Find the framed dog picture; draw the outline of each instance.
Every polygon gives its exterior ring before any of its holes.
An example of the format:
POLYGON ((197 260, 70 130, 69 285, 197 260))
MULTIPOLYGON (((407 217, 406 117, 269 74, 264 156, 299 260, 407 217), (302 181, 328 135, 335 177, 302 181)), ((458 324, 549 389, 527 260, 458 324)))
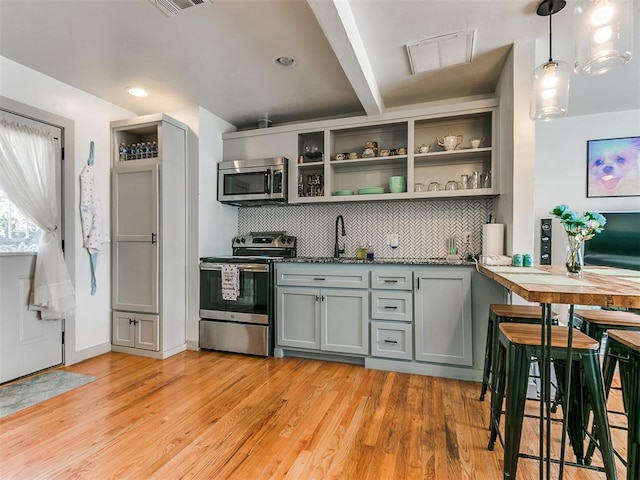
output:
POLYGON ((640 196, 640 136, 619 138, 591 140, 587 141, 587 197, 605 197, 640 196))

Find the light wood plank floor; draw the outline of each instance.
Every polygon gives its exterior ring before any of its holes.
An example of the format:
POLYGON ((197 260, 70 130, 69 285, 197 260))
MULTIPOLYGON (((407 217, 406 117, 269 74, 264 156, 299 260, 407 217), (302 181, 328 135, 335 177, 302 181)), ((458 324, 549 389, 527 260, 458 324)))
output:
MULTIPOLYGON (((63 369, 97 377, 96 381, 0 420, 0 479, 233 479, 502 479, 502 447, 498 444, 492 453, 487 450, 489 401, 478 402, 479 383, 458 381, 365 369, 359 366, 292 358, 268 359, 215 352, 184 352, 163 361, 115 353, 106 354, 63 369)), ((537 420, 527 420, 521 450, 537 452, 537 420)), ((538 479, 538 462, 524 459, 520 460, 517 479, 538 479)), ((604 479, 603 473, 568 467, 564 478, 571 480, 604 479)), ((620 478, 627 474, 620 463, 620 478)), ((624 432, 614 432, 617 437, 624 439, 624 432)))

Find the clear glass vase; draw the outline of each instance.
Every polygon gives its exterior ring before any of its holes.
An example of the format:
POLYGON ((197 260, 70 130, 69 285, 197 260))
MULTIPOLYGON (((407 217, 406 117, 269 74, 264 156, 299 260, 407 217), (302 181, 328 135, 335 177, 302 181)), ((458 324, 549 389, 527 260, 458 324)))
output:
POLYGON ((569 237, 569 240, 566 244, 566 256, 565 265, 567 270, 567 274, 574 275, 580 275, 583 265, 583 242, 578 240, 574 237, 569 237))

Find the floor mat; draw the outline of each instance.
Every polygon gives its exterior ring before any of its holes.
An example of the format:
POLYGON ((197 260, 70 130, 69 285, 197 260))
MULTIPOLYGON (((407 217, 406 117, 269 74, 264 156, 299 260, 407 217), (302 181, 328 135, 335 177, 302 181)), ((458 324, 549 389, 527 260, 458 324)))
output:
POLYGON ((0 388, 0 418, 7 416, 18 411, 96 380, 95 377, 78 374, 59 370, 55 370, 38 375, 0 388))

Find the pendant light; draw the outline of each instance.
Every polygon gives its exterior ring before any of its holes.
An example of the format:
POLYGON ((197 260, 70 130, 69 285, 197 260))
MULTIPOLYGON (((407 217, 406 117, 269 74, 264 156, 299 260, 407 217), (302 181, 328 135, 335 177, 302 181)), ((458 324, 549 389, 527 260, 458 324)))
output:
POLYGON ((530 116, 532 120, 539 120, 548 121, 555 118, 567 115, 570 67, 564 62, 552 59, 552 26, 551 21, 552 15, 563 9, 566 4, 565 0, 543 0, 538 6, 536 12, 540 16, 549 16, 549 61, 537 67, 534 71, 532 77, 532 94, 530 116))
POLYGON ((590 0, 579 3, 575 8, 574 27, 575 47, 574 71, 582 75, 597 75, 623 65, 632 58, 633 32, 633 0, 590 0))

